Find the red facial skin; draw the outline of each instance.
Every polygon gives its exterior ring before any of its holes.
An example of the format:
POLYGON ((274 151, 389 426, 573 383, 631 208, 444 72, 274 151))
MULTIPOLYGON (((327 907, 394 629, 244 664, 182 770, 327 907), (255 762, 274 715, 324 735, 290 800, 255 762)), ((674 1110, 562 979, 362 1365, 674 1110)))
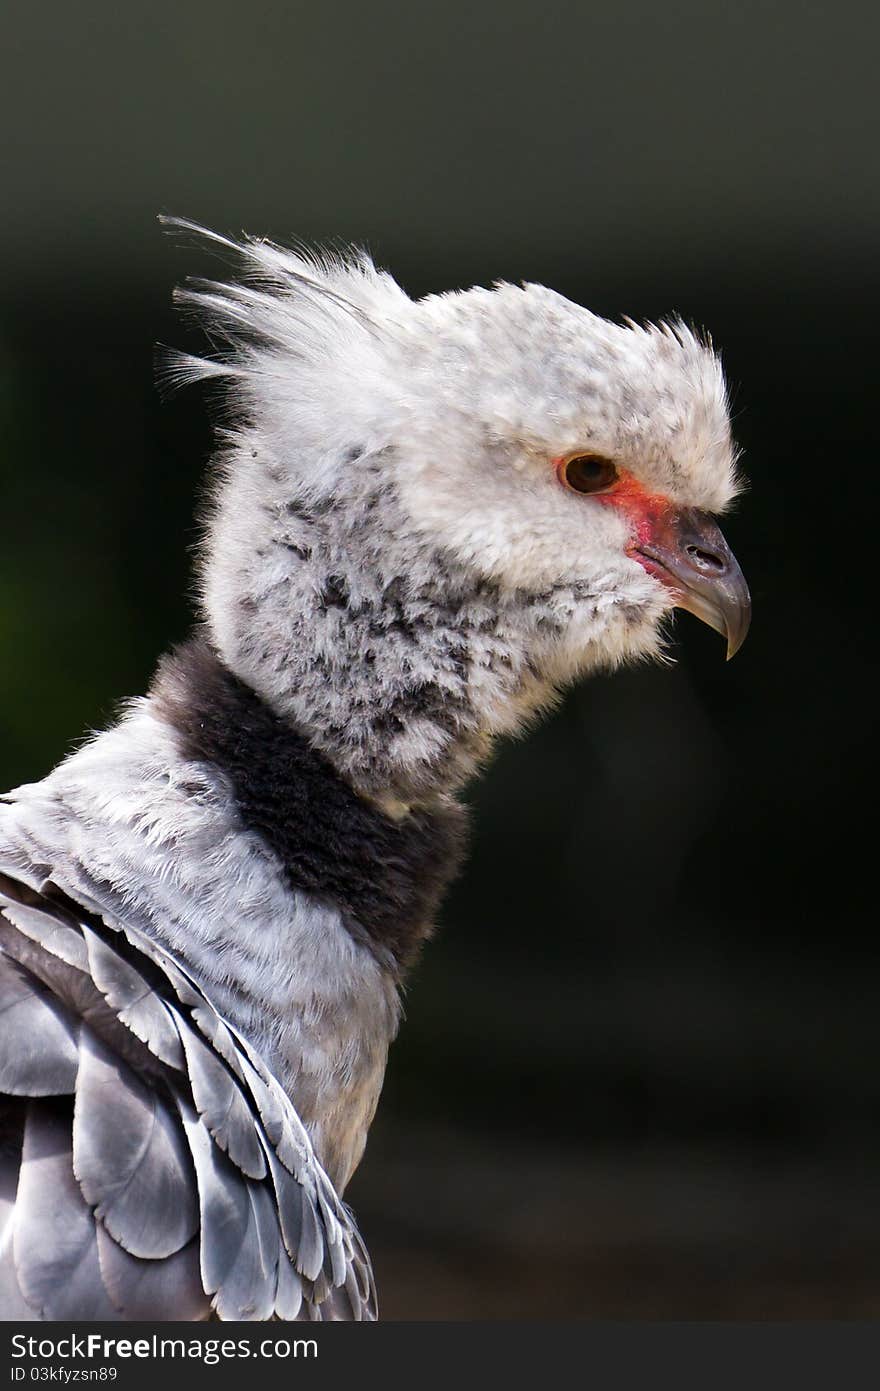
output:
MULTIPOLYGON (((607 489, 586 495, 596 502, 618 509, 626 518, 634 537, 625 552, 634 559, 650 574, 670 587, 675 587, 670 573, 639 550, 639 546, 649 544, 661 528, 666 530, 675 517, 676 507, 662 494, 651 493, 629 473, 619 469, 617 480, 607 489)), ((560 483, 571 491, 564 478, 564 469, 572 456, 568 455, 553 460, 560 483)))
POLYGON ((612 462, 596 456, 567 455, 553 460, 560 485, 603 506, 616 508, 625 520, 630 536, 625 553, 665 587, 675 606, 689 611, 727 638, 728 659, 738 651, 747 635, 751 613, 751 600, 745 578, 720 529, 710 513, 695 507, 680 507, 664 495, 650 492, 631 473, 617 469, 612 462), (579 467, 572 474, 571 465, 577 459, 579 467))

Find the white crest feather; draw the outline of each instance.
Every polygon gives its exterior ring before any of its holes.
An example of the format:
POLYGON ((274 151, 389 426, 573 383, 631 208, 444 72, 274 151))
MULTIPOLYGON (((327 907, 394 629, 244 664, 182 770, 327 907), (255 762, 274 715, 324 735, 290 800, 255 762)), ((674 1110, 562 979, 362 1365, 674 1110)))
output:
POLYGON ((392 334, 394 312, 411 302, 389 274, 377 270, 367 252, 353 247, 343 254, 305 248, 285 249, 266 240, 244 236, 238 242, 186 219, 162 217, 162 225, 170 230, 187 232, 232 252, 240 264, 242 280, 230 282, 191 277, 175 294, 175 303, 194 312, 222 347, 216 357, 170 352, 159 369, 165 386, 175 387, 207 377, 240 377, 258 369, 268 354, 281 353, 306 361, 325 360, 329 351, 353 334, 392 334))

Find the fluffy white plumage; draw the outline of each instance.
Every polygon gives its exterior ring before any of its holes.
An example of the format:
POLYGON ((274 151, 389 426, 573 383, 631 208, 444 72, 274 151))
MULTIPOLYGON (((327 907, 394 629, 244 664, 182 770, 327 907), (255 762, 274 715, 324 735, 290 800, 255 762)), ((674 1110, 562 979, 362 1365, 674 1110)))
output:
MULTIPOLYGON (((214 639, 230 667, 308 730, 367 792, 411 798, 439 785, 430 768, 440 757, 437 731, 410 721, 377 776, 361 767, 358 751, 328 744, 326 728, 345 721, 329 707, 326 669, 320 670, 320 693, 311 690, 316 648, 331 663, 345 709, 362 678, 374 696, 384 655, 389 686, 399 675, 400 651, 376 652, 375 633, 316 612, 313 599, 327 572, 341 574, 355 602, 374 608, 384 587, 399 580, 411 596, 467 592, 483 580, 497 587, 498 633, 510 638, 507 665, 487 650, 472 665, 468 696, 484 746, 553 700, 557 688, 587 671, 659 652, 659 620, 676 601, 627 551, 631 518, 560 488, 550 461, 572 452, 594 452, 620 461, 645 489, 681 508, 722 512, 738 490, 724 379, 717 356, 684 325, 614 325, 537 284, 449 293, 414 302, 361 253, 347 259, 287 251, 262 241, 214 239, 244 260, 245 284, 191 283, 178 298, 210 323, 225 351, 210 359, 176 355, 169 364, 170 381, 227 378, 231 413, 202 570, 205 611, 214 639), (301 564, 295 506, 318 511, 334 502, 317 566, 301 564)), ((432 682, 444 666, 434 644, 413 657, 432 682)), ((473 771, 473 759, 462 758, 458 780, 473 771)), ((354 743, 371 740, 365 727, 354 743)))

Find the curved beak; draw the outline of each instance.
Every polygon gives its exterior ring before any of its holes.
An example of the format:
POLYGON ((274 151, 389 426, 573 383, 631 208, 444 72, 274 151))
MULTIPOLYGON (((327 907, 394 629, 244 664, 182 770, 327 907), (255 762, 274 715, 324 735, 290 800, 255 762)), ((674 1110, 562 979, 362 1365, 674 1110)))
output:
POLYGON ((743 573, 717 524, 708 514, 696 509, 670 509, 653 521, 648 538, 639 540, 632 549, 633 554, 647 570, 674 592, 677 606, 692 613, 727 639, 727 660, 740 649, 748 632, 751 615, 751 599, 743 573))

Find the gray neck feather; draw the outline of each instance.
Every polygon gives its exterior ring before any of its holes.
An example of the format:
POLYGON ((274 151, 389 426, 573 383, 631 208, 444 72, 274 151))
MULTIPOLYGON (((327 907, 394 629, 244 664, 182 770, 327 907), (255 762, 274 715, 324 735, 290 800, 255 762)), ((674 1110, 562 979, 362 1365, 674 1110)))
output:
POLYGON ((453 792, 484 762, 495 736, 512 730, 554 696, 546 658, 570 622, 573 606, 584 598, 564 583, 541 595, 500 589, 493 581, 476 577, 407 528, 378 455, 351 459, 358 495, 311 501, 298 494, 281 502, 252 504, 259 515, 247 517, 247 496, 273 495, 258 475, 265 468, 278 498, 278 470, 252 457, 253 485, 245 494, 220 495, 205 573, 207 623, 226 665, 309 738, 361 792, 389 806, 425 801, 453 792), (233 544, 251 522, 261 539, 254 548, 233 544))

